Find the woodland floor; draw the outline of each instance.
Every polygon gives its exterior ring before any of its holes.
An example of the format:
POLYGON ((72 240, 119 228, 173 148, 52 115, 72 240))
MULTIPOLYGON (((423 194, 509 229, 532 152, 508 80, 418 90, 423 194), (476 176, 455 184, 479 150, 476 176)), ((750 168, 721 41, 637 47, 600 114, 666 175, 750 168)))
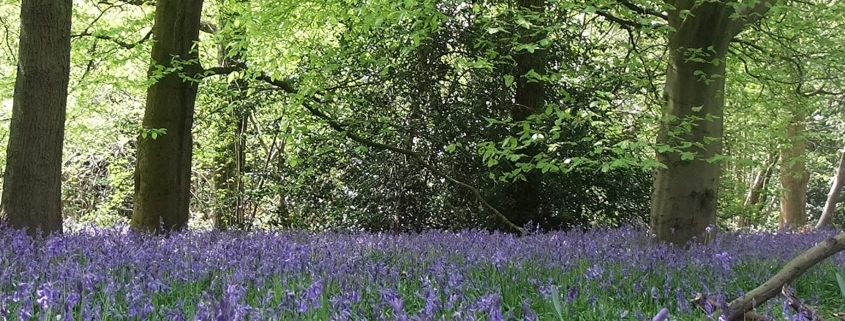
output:
MULTIPOLYGON (((649 320, 664 306, 671 312, 668 320, 700 320, 706 315, 688 302, 699 292, 719 300, 730 300, 764 282, 793 256, 834 232, 807 234, 718 234, 708 246, 696 245, 686 251, 655 245, 644 232, 629 228, 537 234, 523 237, 474 231, 396 235, 355 233, 261 232, 250 233, 191 231, 164 238, 141 236, 122 227, 107 229, 87 228, 58 237, 34 242, 20 233, 0 232, 0 252, 0 318, 14 319, 107 320, 607 320, 649 320)), ((826 316, 841 311, 845 301, 836 283, 835 272, 845 273, 845 253, 839 253, 809 271, 792 285, 797 296, 826 316)), ((762 305, 757 312, 779 320, 794 320, 779 298, 762 305)))

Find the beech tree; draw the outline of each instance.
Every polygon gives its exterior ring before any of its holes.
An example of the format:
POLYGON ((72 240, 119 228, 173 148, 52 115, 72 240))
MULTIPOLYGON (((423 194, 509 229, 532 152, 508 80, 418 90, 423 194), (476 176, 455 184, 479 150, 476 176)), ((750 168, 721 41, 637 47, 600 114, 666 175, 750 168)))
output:
POLYGON ((21 5, 20 42, 11 121, 3 185, 1 220, 16 228, 26 228, 31 236, 39 229, 46 234, 62 233, 62 204, 61 200, 63 146, 70 66, 70 40, 72 13, 72 0, 22 0, 21 5))
POLYGON ((800 110, 792 111, 792 116, 787 126, 787 137, 782 152, 783 161, 780 167, 780 181, 782 190, 780 197, 780 215, 779 224, 780 228, 789 229, 800 227, 807 223, 806 205, 807 201, 807 183, 809 179, 809 174, 806 170, 805 162, 807 141, 805 135, 807 118, 806 113, 800 110))
POLYGON ((657 159, 666 167, 657 169, 654 185, 650 226, 658 240, 678 244, 683 244, 704 232, 708 226, 715 225, 719 182, 721 173, 719 161, 722 151, 722 147, 726 62, 729 44, 747 25, 760 19, 768 10, 771 1, 760 1, 753 5, 731 1, 702 2, 689 0, 666 0, 669 7, 667 19, 671 30, 668 35, 669 62, 666 71, 666 84, 664 90, 665 108, 661 128, 657 138, 658 148, 657 159), (679 148, 684 142, 691 143, 687 149, 679 148))
POLYGON ((153 35, 152 60, 149 76, 157 81, 148 88, 142 131, 138 139, 138 151, 135 178, 134 209, 130 225, 135 229, 149 231, 177 230, 186 226, 189 217, 190 182, 193 141, 191 131, 198 84, 195 78, 201 70, 195 45, 198 40, 203 0, 157 0, 153 35))

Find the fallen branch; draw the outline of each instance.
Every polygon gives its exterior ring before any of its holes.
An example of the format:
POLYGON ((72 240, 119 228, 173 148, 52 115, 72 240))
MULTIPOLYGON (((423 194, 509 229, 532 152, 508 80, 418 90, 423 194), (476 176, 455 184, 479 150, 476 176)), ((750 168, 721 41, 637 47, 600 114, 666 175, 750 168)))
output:
MULTIPOLYGON (((711 308, 711 313, 707 316, 718 319, 718 317, 721 313, 718 302, 712 298, 708 298, 699 292, 694 299, 689 302, 699 307, 703 311, 707 314, 708 313, 707 304, 709 304, 711 308)), ((743 313, 741 320, 748 321, 768 321, 768 317, 767 319, 766 316, 750 311, 743 313)))
POLYGON ((787 305, 791 307, 797 314, 802 314, 811 321, 825 321, 816 311, 802 302, 796 297, 794 295, 790 289, 788 283, 782 287, 781 293, 786 297, 787 301, 787 305))
POLYGON ((784 286, 790 283, 800 276, 811 267, 836 253, 845 249, 845 231, 836 236, 827 238, 806 251, 800 254, 787 263, 778 273, 758 287, 750 291, 744 295, 731 302, 725 315, 729 321, 742 320, 743 315, 774 297, 782 290, 784 286))

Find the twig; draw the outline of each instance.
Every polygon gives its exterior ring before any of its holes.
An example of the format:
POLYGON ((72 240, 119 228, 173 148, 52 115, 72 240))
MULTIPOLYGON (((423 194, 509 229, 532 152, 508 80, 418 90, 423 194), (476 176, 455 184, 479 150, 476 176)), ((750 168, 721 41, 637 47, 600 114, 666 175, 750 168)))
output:
POLYGON ((815 310, 808 306, 803 303, 790 292, 789 284, 784 284, 780 293, 787 298, 787 304, 798 313, 803 313, 805 317, 809 318, 812 321, 825 321, 815 310))

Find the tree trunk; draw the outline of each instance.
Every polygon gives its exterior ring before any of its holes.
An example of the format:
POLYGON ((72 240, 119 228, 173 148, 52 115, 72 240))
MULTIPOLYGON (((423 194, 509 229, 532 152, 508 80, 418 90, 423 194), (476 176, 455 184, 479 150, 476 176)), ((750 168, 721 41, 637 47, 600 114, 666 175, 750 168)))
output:
POLYGON ((157 0, 156 5, 154 39, 152 54, 153 64, 150 69, 150 76, 159 80, 148 88, 143 126, 144 130, 166 129, 166 134, 154 138, 150 135, 139 136, 135 181, 134 210, 130 226, 138 230, 162 232, 166 230, 179 230, 187 225, 189 214, 190 184, 192 152, 192 137, 191 130, 198 85, 196 81, 183 81, 183 76, 194 77, 201 69, 198 63, 198 53, 193 47, 198 38, 203 0, 157 0), (182 66, 176 71, 160 75, 161 70, 167 70, 175 65, 182 66))
MULTIPOLYGON (((222 116, 219 136, 225 143, 215 153, 217 167, 214 180, 221 206, 215 210, 213 218, 214 228, 224 230, 232 225, 243 229, 246 223, 245 218, 244 198, 242 196, 243 182, 242 178, 245 161, 246 128, 250 110, 244 106, 245 89, 249 85, 245 80, 239 79, 230 83, 227 95, 228 99, 223 100, 225 112, 222 116)), ((242 51, 232 52, 232 43, 238 39, 224 36, 224 40, 219 46, 219 62, 222 67, 231 67, 236 66, 243 61, 242 51)), ((220 24, 221 30, 225 30, 228 26, 239 15, 222 6, 220 24)), ((237 30, 232 31, 236 37, 242 34, 242 30, 237 30)))
POLYGON ((70 66, 70 44, 72 0, 22 0, 21 5, 21 23, 18 62, 3 185, 1 221, 7 223, 14 228, 26 228, 29 235, 34 235, 39 228, 45 234, 62 233, 61 177, 64 134, 70 66))
POLYGON ((689 151, 695 153, 693 160, 682 159, 679 152, 658 153, 657 158, 667 168, 658 170, 655 179, 651 221, 652 231, 659 240, 681 245, 703 233, 708 226, 715 225, 720 169, 720 164, 706 161, 722 152, 725 60, 729 38, 725 39, 724 27, 720 23, 728 12, 717 3, 704 3, 684 20, 680 19, 678 11, 670 12, 670 23, 673 28, 680 28, 681 22, 697 26, 680 29, 670 37, 670 60, 667 72, 664 96, 668 104, 664 117, 664 121, 657 142, 675 147, 683 143, 672 138, 670 134, 678 131, 683 121, 692 117, 697 118, 688 133, 683 133, 679 136, 683 141, 702 144, 702 147, 691 147, 689 151), (712 46, 714 50, 706 59, 705 63, 686 61, 689 52, 698 49, 705 50, 712 46), (703 71, 709 81, 702 80, 697 71, 703 71), (719 60, 720 64, 710 64, 714 60, 719 60))
POLYGON ((807 223, 806 203, 807 195, 807 184, 810 176, 805 167, 806 141, 805 137, 806 117, 803 112, 795 112, 787 128, 787 135, 788 143, 782 151, 783 159, 780 169, 780 180, 782 189, 780 201, 781 209, 779 224, 781 229, 791 229, 803 226, 807 223))
MULTIPOLYGON (((532 70, 541 76, 546 74, 547 55, 545 49, 539 48, 533 52, 521 51, 515 55, 516 69, 514 77, 516 86, 514 103, 510 109, 511 116, 514 122, 524 121, 533 114, 544 110, 545 100, 545 82, 538 80, 530 79, 527 74, 532 70)), ((523 226, 530 221, 538 222, 540 216, 541 196, 541 176, 537 170, 522 174, 526 180, 518 180, 510 184, 506 190, 508 197, 512 202, 507 211, 509 220, 518 226, 523 226)), ((532 13, 542 17, 546 4, 545 0, 519 0, 518 5, 523 14, 532 13)), ((538 44, 541 39, 545 38, 545 33, 534 29, 528 29, 517 26, 518 30, 525 35, 520 37, 519 42, 523 44, 538 44)), ((541 151, 536 147, 532 147, 523 151, 529 160, 541 151)), ((541 18, 530 22, 543 28, 545 23, 541 18)))
POLYGON ((815 227, 817 229, 821 229, 829 227, 838 201, 839 196, 843 188, 843 180, 845 180, 845 151, 844 149, 840 157, 840 162, 832 183, 831 189, 829 193, 822 213, 818 222, 815 227))
POLYGON ((214 179, 220 206, 214 210, 213 222, 216 229, 225 230, 232 226, 242 229, 246 223, 244 214, 245 210, 242 197, 243 183, 242 175, 245 163, 246 124, 247 118, 239 103, 243 98, 241 94, 240 86, 246 86, 244 81, 235 81, 229 86, 231 91, 235 91, 225 103, 237 105, 231 111, 227 111, 222 120, 221 130, 218 137, 225 141, 215 153, 215 160, 217 167, 214 179))
MULTIPOLYGON (((743 205, 750 214, 756 214, 762 210, 762 204, 765 204, 765 195, 763 192, 773 174, 775 165, 778 159, 778 154, 770 155, 764 169, 761 170, 757 175, 754 180, 743 205)), ((738 224, 740 228, 748 227, 750 223, 748 217, 745 215, 740 217, 738 224)))
MULTIPOLYGON (((668 22, 673 31, 668 34, 669 57, 664 95, 667 104, 662 125, 657 139, 658 145, 667 145, 677 149, 684 142, 693 143, 691 148, 658 153, 657 158, 666 168, 658 169, 655 177, 651 215, 651 230, 659 241, 682 245, 705 232, 708 226, 715 225, 720 173, 720 164, 709 159, 722 153, 725 62, 729 41, 745 27, 749 20, 733 20, 734 8, 718 1, 700 3, 693 0, 666 1, 675 8, 668 11, 668 22), (693 159, 680 152, 692 152, 693 159), (683 123, 694 123, 690 127, 683 123)), ((765 6, 759 4, 752 8, 741 7, 736 10, 752 10, 757 13, 765 13, 765 6)))

